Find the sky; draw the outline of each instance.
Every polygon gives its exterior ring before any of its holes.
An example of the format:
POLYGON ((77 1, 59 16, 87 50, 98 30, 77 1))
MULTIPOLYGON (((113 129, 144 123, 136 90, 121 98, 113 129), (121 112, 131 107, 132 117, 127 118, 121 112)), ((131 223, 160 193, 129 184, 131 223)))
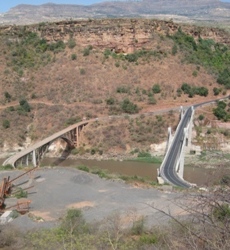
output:
MULTIPOLYGON (((2 0, 0 4, 0 13, 6 12, 11 8, 17 6, 15 5, 23 4, 27 4, 38 5, 50 2, 58 4, 73 4, 84 5, 88 5, 96 3, 103 2, 103 0, 32 0, 2 0)), ((223 2, 230 2, 230 0, 220 0, 223 2)))

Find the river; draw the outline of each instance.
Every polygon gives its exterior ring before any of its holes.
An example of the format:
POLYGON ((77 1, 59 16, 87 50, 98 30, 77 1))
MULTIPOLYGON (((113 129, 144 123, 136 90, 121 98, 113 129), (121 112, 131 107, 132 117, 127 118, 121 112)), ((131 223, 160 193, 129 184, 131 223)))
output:
MULTIPOLYGON (((92 169, 103 169, 108 171, 108 173, 112 173, 117 174, 131 176, 138 175, 136 176, 144 177, 150 180, 156 181, 157 177, 157 170, 160 166, 160 164, 156 164, 143 162, 133 161, 126 161, 104 160, 95 160, 73 159, 68 159, 68 158, 63 161, 57 158, 46 158, 42 160, 41 166, 54 166, 56 165, 66 167, 76 167, 82 165, 86 166, 92 169)), ((194 167, 186 166, 185 164, 184 175, 184 179, 192 183, 196 183, 199 186, 207 186, 212 185, 218 183, 221 177, 226 174, 230 175, 230 170, 225 170, 211 169, 194 167)), ((0 159, 0 164, 2 164, 5 159, 0 159)))

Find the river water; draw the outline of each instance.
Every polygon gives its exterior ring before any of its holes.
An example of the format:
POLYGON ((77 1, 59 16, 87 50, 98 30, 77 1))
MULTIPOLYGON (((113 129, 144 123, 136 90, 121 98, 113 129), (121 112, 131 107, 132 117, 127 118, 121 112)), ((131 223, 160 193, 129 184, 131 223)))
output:
MULTIPOLYGON (((146 163, 145 162, 129 161, 102 160, 101 161, 95 160, 72 159, 68 159, 62 160, 58 158, 46 158, 42 160, 41 166, 57 166, 55 165, 66 167, 77 167, 81 165, 87 166, 92 169, 100 169, 107 170, 108 173, 120 174, 121 175, 134 176, 136 175, 142 177, 148 178, 149 180, 156 181, 157 179, 157 170, 160 166, 160 164, 146 163)), ((185 166, 184 173, 184 179, 192 183, 196 183, 199 187, 204 185, 207 186, 218 183, 218 182, 223 175, 230 174, 230 170, 211 169, 201 168, 195 167, 185 166)), ((0 159, 0 164, 3 163, 4 159, 0 159)))
MULTIPOLYGON (((160 166, 160 164, 132 161, 126 161, 104 160, 99 161, 97 160, 67 159, 57 164, 60 166, 77 166, 82 165, 86 166, 90 168, 107 170, 109 174, 110 173, 125 175, 132 176, 136 175, 142 177, 148 178, 150 180, 157 181, 157 170, 160 166)), ((196 183, 199 187, 203 185, 207 186, 218 183, 221 177, 226 174, 230 174, 230 170, 208 169, 195 167, 185 166, 184 173, 184 179, 192 183, 196 183)), ((45 166, 50 165, 56 165, 58 159, 49 158, 45 158, 41 164, 45 166)))

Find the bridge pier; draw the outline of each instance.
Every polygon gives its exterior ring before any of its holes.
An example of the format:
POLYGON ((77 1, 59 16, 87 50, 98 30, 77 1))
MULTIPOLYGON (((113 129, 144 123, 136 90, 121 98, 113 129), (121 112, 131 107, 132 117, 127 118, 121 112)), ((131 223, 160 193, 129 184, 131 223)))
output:
POLYGON ((36 157, 36 150, 33 150, 32 155, 32 161, 34 168, 37 164, 36 157))

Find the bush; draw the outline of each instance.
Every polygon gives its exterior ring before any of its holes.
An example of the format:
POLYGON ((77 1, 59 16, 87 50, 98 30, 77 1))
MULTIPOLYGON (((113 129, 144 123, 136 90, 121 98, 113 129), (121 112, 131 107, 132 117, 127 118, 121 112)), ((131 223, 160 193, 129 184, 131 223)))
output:
POLYGON ((148 98, 148 103, 153 105, 157 103, 156 99, 152 96, 148 98))
POLYGON ((151 157, 151 154, 149 152, 141 151, 143 152, 139 152, 138 155, 139 158, 144 157, 151 157))
POLYGON ((152 88, 153 93, 155 93, 156 94, 161 92, 161 89, 159 84, 155 84, 152 88))
POLYGON ((106 102, 107 105, 111 105, 115 104, 115 99, 111 97, 107 99, 106 102))
POLYGON ((28 193, 27 192, 26 190, 25 192, 22 188, 18 188, 20 189, 16 192, 15 197, 18 199, 23 198, 27 198, 28 193))
POLYGON ((77 55, 75 53, 71 55, 71 59, 74 60, 78 59, 77 58, 77 55))
POLYGON ((141 235, 144 231, 144 219, 142 216, 142 218, 138 220, 133 222, 133 227, 132 225, 131 231, 133 235, 141 235))
POLYGON ((137 105, 133 103, 128 99, 127 98, 123 100, 121 104, 121 109, 126 113, 132 114, 137 113, 138 113, 139 110, 137 105))
POLYGON ((82 121, 80 117, 76 116, 78 117, 72 117, 68 119, 67 120, 65 123, 68 127, 69 126, 77 123, 81 121, 82 121))
POLYGON ((31 110, 30 106, 26 99, 23 99, 19 101, 19 103, 22 109, 26 112, 30 112, 31 110))
POLYGON ((6 128, 10 128, 10 121, 5 119, 6 120, 3 120, 2 124, 3 128, 8 129, 6 128))
POLYGON ((81 165, 83 166, 78 166, 78 169, 86 172, 89 172, 89 168, 87 166, 81 165))
POLYGON ((138 55, 133 53, 134 54, 127 54, 125 57, 125 59, 129 62, 136 62, 138 59, 138 55))
POLYGON ((220 221, 222 221, 222 222, 230 219, 230 209, 229 204, 225 204, 227 203, 223 204, 222 204, 217 207, 217 206, 214 208, 213 213, 214 218, 220 221))
POLYGON ((172 48, 172 55, 176 55, 178 51, 177 45, 175 43, 174 46, 172 48))
POLYGON ((89 55, 91 50, 92 50, 92 46, 90 44, 88 47, 83 50, 83 56, 88 56, 89 55))
POLYGON ((201 122, 204 118, 204 115, 202 114, 200 114, 198 118, 201 122))
POLYGON ((121 86, 117 87, 117 91, 116 89, 117 93, 129 93, 130 89, 128 86, 121 86))
POLYGON ((9 92, 5 92, 4 95, 6 100, 9 102, 11 101, 11 94, 10 96, 9 92))
POLYGON ((81 75, 85 75, 86 72, 85 69, 80 69, 80 73, 81 75))
POLYGON ((69 39, 67 44, 70 49, 73 49, 76 45, 76 43, 74 39, 72 38, 69 39))
POLYGON ((221 91, 221 89, 219 88, 214 87, 213 90, 213 92, 215 96, 219 95, 219 94, 221 91))
POLYGON ((8 164, 4 166, 0 166, 0 170, 11 170, 15 168, 10 164, 8 164))
POLYGON ((145 235, 141 235, 140 239, 139 239, 142 244, 146 244, 149 245, 157 243, 158 240, 156 235, 152 235, 144 234, 145 235))

